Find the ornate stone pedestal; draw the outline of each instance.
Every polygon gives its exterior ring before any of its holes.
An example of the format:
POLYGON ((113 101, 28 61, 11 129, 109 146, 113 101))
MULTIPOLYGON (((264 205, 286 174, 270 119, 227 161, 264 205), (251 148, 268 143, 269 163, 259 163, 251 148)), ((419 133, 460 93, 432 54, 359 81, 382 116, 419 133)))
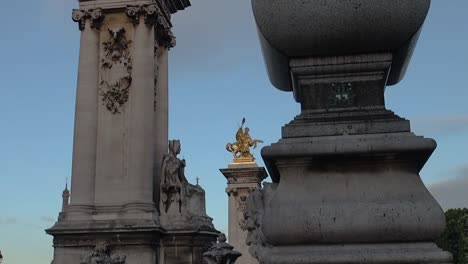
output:
POLYGON ((403 77, 431 1, 420 0, 376 1, 282 1, 251 0, 271 82, 280 89, 294 92, 294 97, 301 105, 301 114, 283 128, 281 141, 262 149, 262 155, 274 183, 251 194, 249 200, 248 221, 250 251, 263 264, 282 263, 450 263, 451 255, 438 248, 433 242, 442 233, 445 223, 444 213, 421 181, 418 174, 436 147, 436 141, 411 134, 409 121, 399 117, 385 108, 384 93, 386 86, 398 83, 403 77))
POLYGON ((229 198, 228 206, 229 214, 229 243, 238 251, 242 253, 242 257, 239 257, 238 263, 247 264, 255 264, 259 262, 248 253, 248 247, 246 243, 247 235, 247 226, 244 218, 244 214, 247 208, 247 200, 250 193, 255 190, 261 188, 262 181, 268 176, 266 172, 265 168, 256 166, 258 165, 254 162, 245 164, 239 163, 231 163, 227 169, 219 169, 227 179, 227 185, 226 192, 229 198))

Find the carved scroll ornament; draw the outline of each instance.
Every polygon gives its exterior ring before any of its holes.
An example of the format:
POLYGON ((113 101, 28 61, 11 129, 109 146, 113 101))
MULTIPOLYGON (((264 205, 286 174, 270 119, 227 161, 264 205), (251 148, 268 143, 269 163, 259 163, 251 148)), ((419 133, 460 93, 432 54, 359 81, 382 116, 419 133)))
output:
POLYGON ((72 19, 73 21, 78 23, 79 29, 81 31, 85 29, 86 21, 88 18, 91 22, 91 28, 100 29, 102 22, 104 19, 104 15, 102 9, 98 8, 96 9, 82 10, 78 9, 74 9, 72 13, 72 19))
POLYGON ((156 36, 159 46, 163 46, 169 49, 176 45, 176 41, 174 36, 171 30, 172 26, 170 19, 170 14, 165 6, 161 4, 161 8, 156 4, 150 4, 146 5, 137 5, 135 6, 131 5, 127 6, 126 14, 131 20, 134 25, 138 25, 140 22, 140 17, 143 16, 146 25, 150 25, 156 27, 156 36))
POLYGON ((144 16, 145 24, 155 26, 160 25, 166 28, 170 28, 172 26, 168 20, 165 17, 160 8, 155 4, 147 4, 149 5, 133 6, 131 5, 127 6, 126 12, 127 16, 131 19, 132 23, 135 25, 139 24, 140 20, 140 16, 144 16))

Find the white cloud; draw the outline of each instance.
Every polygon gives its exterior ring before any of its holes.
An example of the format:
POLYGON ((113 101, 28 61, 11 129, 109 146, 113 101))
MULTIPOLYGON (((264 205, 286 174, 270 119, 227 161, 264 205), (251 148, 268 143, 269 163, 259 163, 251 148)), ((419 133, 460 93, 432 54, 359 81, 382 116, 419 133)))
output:
POLYGON ((8 217, 7 219, 6 217, 5 223, 8 224, 16 224, 18 223, 18 219, 14 217, 8 217))
POLYGON ((54 223, 55 221, 56 220, 52 217, 45 216, 41 216, 40 220, 44 222, 50 223, 54 223))
POLYGON ((465 165, 448 172, 447 171, 447 175, 454 176, 456 177, 448 180, 433 184, 428 186, 428 189, 443 208, 445 210, 452 208, 468 208, 468 164, 465 165))
POLYGON ((416 130, 427 131, 427 133, 435 133, 441 135, 446 135, 463 131, 468 130, 468 114, 461 114, 457 115, 454 115, 442 117, 422 118, 412 118, 412 124, 416 130))

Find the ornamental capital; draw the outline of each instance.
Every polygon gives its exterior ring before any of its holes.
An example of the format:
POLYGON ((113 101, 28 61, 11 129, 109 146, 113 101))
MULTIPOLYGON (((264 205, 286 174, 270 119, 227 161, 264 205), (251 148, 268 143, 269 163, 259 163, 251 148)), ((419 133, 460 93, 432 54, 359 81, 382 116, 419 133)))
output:
POLYGON ((170 28, 172 26, 169 20, 167 20, 160 8, 156 4, 152 4, 140 5, 135 5, 137 6, 131 5, 127 6, 126 12, 127 16, 131 19, 134 25, 140 24, 139 23, 140 16, 144 16, 144 20, 146 25, 156 26, 161 25, 164 27, 170 28))
POLYGON ((139 24, 140 16, 144 16, 145 24, 165 29, 169 29, 173 26, 170 21, 170 13, 167 15, 164 6, 160 7, 161 6, 155 3, 151 4, 139 5, 128 5, 126 11, 127 16, 131 19, 133 24, 135 25, 139 24))
POLYGON ((176 46, 176 38, 173 34, 173 32, 169 29, 158 29, 156 33, 156 38, 159 47, 163 47, 169 50, 170 49, 176 46))
POLYGON ((94 9, 83 10, 79 9, 73 9, 72 16, 73 21, 78 23, 79 29, 81 31, 85 29, 86 21, 88 18, 91 22, 91 28, 99 29, 101 26, 104 19, 104 15, 102 10, 101 8, 98 8, 94 9))

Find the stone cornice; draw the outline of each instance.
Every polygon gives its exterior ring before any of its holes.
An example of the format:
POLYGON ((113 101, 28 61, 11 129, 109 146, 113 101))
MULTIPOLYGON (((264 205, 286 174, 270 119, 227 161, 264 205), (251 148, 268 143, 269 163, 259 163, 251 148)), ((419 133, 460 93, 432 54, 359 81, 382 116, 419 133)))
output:
MULTIPOLYGON (((133 0, 132 3, 134 5, 139 5, 155 3, 159 5, 164 5, 169 13, 172 14, 176 13, 178 11, 183 10, 191 5, 190 0, 133 0)), ((105 9, 119 9, 124 8, 128 5, 129 1, 127 0, 79 0, 81 9, 87 9, 91 8, 98 7, 105 9)))
POLYGON ((94 9, 83 10, 79 9, 73 9, 72 16, 73 21, 78 23, 79 29, 81 31, 85 29, 86 21, 88 18, 91 22, 91 28, 99 29, 101 25, 104 18, 104 13, 103 15, 102 9, 98 8, 94 9))

